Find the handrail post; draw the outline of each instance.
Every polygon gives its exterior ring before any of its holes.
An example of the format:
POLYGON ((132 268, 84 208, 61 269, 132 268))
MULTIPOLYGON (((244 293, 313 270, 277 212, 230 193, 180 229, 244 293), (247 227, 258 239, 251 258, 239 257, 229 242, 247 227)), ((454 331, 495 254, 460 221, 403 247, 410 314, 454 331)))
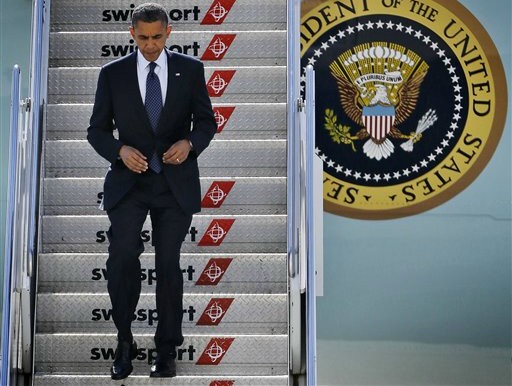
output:
POLYGON ((12 368, 12 360, 11 353, 13 328, 15 315, 12 311, 12 304, 16 283, 16 264, 12 263, 15 256, 14 249, 15 244, 14 240, 15 234, 14 226, 17 213, 16 203, 17 199, 17 188, 18 175, 17 170, 19 131, 20 101, 21 73, 19 65, 14 65, 12 76, 11 101, 10 126, 9 157, 8 178, 8 190, 6 214, 6 231, 4 255, 4 271, 2 321, 2 334, 1 357, 2 357, 0 383, 2 385, 9 385, 12 368))

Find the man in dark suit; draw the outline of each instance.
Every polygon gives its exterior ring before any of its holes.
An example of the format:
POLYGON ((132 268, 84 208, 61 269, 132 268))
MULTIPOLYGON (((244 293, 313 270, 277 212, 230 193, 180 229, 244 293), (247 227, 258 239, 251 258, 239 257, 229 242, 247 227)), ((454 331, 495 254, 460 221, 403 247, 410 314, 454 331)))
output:
POLYGON ((158 4, 148 3, 139 6, 134 10, 130 32, 138 48, 133 54, 105 65, 100 71, 94 105, 87 137, 94 149, 111 164, 104 183, 104 208, 107 212, 111 225, 107 233, 109 240, 109 256, 107 261, 108 289, 112 305, 113 319, 118 332, 118 342, 115 359, 111 369, 112 379, 125 379, 133 369, 131 361, 136 356, 137 346, 131 331, 131 323, 139 299, 141 287, 140 256, 144 249, 140 234, 149 211, 151 219, 157 281, 156 290, 156 305, 158 313, 158 324, 155 336, 157 357, 149 375, 153 377, 175 377, 176 347, 184 342, 181 328, 183 313, 183 278, 179 262, 181 245, 189 229, 193 213, 199 212, 201 196, 197 158, 210 142, 216 130, 216 124, 205 82, 203 65, 196 59, 166 50, 165 43, 171 31, 166 10, 158 4), (116 128, 118 132, 118 139, 112 134, 116 128))

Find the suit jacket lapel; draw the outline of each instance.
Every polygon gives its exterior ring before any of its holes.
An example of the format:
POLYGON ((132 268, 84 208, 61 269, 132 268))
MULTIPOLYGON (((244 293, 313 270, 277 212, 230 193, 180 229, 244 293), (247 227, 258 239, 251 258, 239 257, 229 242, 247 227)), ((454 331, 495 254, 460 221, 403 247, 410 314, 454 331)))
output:
POLYGON ((167 83, 167 88, 166 97, 163 108, 162 115, 159 122, 157 130, 160 130, 171 119, 173 111, 176 111, 176 105, 178 101, 180 83, 179 80, 180 76, 179 69, 176 68, 176 64, 172 54, 169 50, 166 49, 167 57, 167 68, 168 72, 167 83))

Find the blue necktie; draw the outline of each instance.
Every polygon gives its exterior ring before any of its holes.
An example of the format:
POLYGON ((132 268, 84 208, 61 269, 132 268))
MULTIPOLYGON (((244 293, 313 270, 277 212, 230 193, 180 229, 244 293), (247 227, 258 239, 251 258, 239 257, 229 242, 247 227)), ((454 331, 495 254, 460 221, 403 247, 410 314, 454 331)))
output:
MULTIPOLYGON (((146 85, 145 106, 153 131, 156 132, 157 125, 163 108, 162 95, 160 83, 158 76, 155 74, 154 70, 157 64, 154 61, 149 63, 150 70, 147 76, 146 85)), ((149 162, 149 166, 155 173, 160 173, 162 169, 161 163, 155 151, 149 162)))

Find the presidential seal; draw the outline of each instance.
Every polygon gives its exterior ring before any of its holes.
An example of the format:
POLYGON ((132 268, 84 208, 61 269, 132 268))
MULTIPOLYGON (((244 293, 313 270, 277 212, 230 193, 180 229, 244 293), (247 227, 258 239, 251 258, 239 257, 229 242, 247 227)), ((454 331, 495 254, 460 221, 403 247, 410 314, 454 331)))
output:
MULTIPOLYGON (((504 72, 497 50, 486 32, 473 15, 455 0, 355 0, 323 1, 304 1, 301 31, 301 50, 303 74, 307 65, 313 65, 316 75, 316 151, 324 165, 324 207, 327 211, 349 217, 367 219, 387 219, 416 214, 439 205, 455 196, 471 183, 487 165, 500 139, 506 118, 507 94, 504 72)), ((305 76, 300 85, 305 86, 305 76)))

